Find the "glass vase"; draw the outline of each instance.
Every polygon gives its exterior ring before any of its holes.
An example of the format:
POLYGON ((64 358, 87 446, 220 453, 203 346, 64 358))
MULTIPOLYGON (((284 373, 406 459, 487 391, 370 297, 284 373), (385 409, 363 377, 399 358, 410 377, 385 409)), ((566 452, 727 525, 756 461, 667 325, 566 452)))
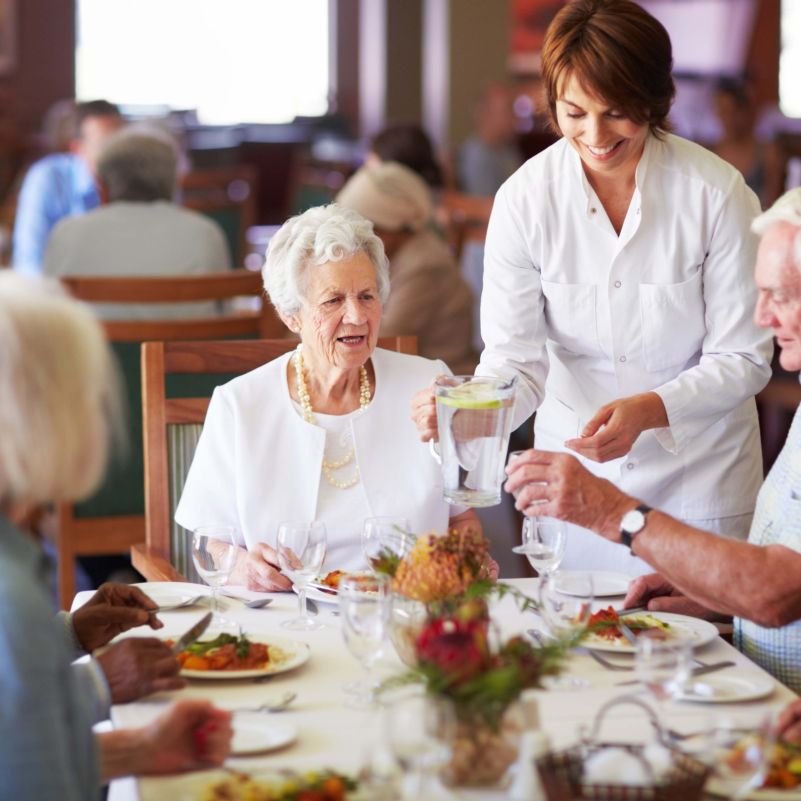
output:
POLYGON ((417 640, 428 618, 428 610, 424 603, 398 595, 393 595, 390 630, 390 639, 400 660, 409 667, 416 667, 418 663, 416 648, 417 640))

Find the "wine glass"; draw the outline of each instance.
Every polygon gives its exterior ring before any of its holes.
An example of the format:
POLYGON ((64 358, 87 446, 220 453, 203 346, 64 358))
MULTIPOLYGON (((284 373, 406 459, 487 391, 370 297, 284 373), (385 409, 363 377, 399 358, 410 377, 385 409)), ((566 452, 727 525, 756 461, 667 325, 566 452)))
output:
POLYGON ((370 674, 372 666, 381 653, 383 642, 388 631, 391 605, 390 581, 388 576, 381 574, 349 574, 342 577, 339 586, 340 613, 343 624, 343 635, 347 646, 353 656, 360 662, 363 672, 363 680, 349 687, 353 691, 352 706, 363 707, 372 706, 374 699, 374 689, 370 674))
POLYGON ((522 532, 522 544, 512 551, 526 555, 530 564, 542 578, 546 578, 556 570, 564 555, 566 542, 566 527, 564 522, 555 519, 542 517, 525 517, 522 532))
POLYGON ((367 564, 372 568, 376 559, 380 557, 382 553, 387 551, 402 558, 408 554, 414 543, 414 537, 410 532, 410 524, 407 518, 396 516, 380 516, 365 519, 362 532, 362 548, 367 564))
POLYGON ((663 635, 645 631, 637 637, 635 655, 635 670, 637 677, 646 687, 660 704, 678 695, 685 686, 692 673, 693 658, 691 641, 687 637, 673 636, 666 639, 663 635))
POLYGON ((762 785, 770 768, 771 757, 775 746, 774 720, 772 713, 768 713, 757 727, 752 731, 746 732, 740 727, 733 727, 730 720, 718 719, 709 733, 708 741, 703 755, 697 755, 712 766, 714 774, 714 784, 716 794, 720 793, 731 799, 741 799, 762 785))
POLYGON ((236 528, 219 525, 205 525, 193 529, 191 552, 193 563, 198 573, 211 588, 210 605, 213 612, 219 613, 218 588, 226 583, 234 567, 239 549, 236 543, 236 528))
POLYGON ((324 524, 318 521, 310 522, 284 522, 279 525, 277 537, 277 554, 281 571, 291 579, 299 598, 299 616, 283 622, 281 626, 294 630, 315 630, 323 628, 323 624, 318 622, 308 615, 306 604, 306 589, 308 582, 320 574, 325 557, 326 547, 326 532, 324 524))
POLYGON ((405 792, 403 798, 428 799, 448 796, 438 778, 438 774, 448 763, 452 754, 452 744, 457 732, 457 720, 452 704, 445 699, 433 697, 415 690, 400 693, 391 699, 387 707, 388 724, 388 738, 391 751, 405 774, 411 774, 414 781, 414 792, 405 792))

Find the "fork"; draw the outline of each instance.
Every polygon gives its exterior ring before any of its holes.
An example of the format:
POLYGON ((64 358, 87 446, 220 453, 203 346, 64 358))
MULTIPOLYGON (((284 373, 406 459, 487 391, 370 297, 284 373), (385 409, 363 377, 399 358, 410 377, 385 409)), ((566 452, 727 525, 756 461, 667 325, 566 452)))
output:
POLYGON ((275 713, 280 712, 286 709, 296 698, 297 694, 293 692, 286 692, 279 700, 272 703, 265 702, 256 707, 245 707, 233 708, 231 712, 246 712, 275 713))
POLYGON ((150 614, 156 614, 165 611, 170 611, 191 606, 197 604, 202 599, 207 597, 203 592, 177 603, 170 603, 162 605, 153 610, 149 610, 150 614))

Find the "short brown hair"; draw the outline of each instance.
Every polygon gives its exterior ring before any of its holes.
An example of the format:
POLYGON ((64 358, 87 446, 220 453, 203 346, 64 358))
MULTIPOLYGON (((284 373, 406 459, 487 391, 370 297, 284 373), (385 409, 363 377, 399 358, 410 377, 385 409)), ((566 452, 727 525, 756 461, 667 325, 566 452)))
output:
POLYGON ((669 35, 661 23, 632 0, 572 0, 556 15, 547 31, 542 53, 542 70, 551 123, 557 131, 556 103, 567 79, 574 74, 585 89, 634 122, 641 124, 647 123, 654 134, 670 130, 668 115, 675 93, 675 86, 672 77, 672 49, 669 35))

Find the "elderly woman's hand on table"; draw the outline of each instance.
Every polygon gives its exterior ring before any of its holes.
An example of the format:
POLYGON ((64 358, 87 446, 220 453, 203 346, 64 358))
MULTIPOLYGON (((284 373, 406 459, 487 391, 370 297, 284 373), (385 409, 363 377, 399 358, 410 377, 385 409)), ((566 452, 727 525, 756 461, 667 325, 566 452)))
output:
POLYGON ((266 592, 291 590, 292 586, 291 580, 280 572, 277 553, 274 548, 264 543, 257 543, 249 550, 241 549, 237 556, 237 561, 229 579, 229 584, 246 586, 249 590, 266 592))

